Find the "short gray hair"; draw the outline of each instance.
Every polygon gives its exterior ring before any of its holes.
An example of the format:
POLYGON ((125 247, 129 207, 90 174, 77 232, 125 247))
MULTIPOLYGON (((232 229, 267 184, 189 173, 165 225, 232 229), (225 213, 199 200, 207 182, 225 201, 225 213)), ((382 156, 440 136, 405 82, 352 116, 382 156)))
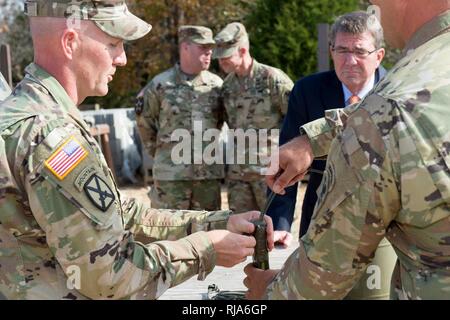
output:
POLYGON ((334 46, 337 34, 340 33, 346 33, 354 35, 363 33, 368 32, 373 36, 374 40, 374 45, 376 49, 382 48, 384 40, 383 29, 380 23, 375 15, 371 15, 366 12, 362 11, 357 11, 355 12, 347 13, 337 18, 337 19, 331 28, 330 41, 330 45, 334 46))

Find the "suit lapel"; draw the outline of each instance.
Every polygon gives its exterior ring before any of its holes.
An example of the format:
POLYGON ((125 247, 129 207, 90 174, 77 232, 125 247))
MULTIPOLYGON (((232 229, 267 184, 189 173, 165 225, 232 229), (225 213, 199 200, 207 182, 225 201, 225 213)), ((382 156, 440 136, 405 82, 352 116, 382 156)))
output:
POLYGON ((329 71, 325 79, 321 83, 320 93, 319 95, 321 98, 321 105, 324 111, 329 109, 340 108, 345 107, 344 95, 341 83, 337 77, 335 71, 329 71))

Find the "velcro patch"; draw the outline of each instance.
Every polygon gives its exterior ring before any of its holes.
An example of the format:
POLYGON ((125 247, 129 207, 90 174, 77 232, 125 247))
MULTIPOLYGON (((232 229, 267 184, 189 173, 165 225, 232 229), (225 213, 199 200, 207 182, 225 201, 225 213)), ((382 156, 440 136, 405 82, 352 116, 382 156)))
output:
POLYGON ((104 212, 106 212, 115 200, 115 196, 111 189, 104 180, 100 178, 97 174, 93 174, 88 180, 84 186, 84 190, 90 201, 98 208, 104 212))
POLYGON ((87 157, 89 153, 85 150, 77 140, 72 136, 56 151, 45 161, 45 167, 51 171, 59 180, 63 180, 72 170, 76 168, 81 161, 87 157))

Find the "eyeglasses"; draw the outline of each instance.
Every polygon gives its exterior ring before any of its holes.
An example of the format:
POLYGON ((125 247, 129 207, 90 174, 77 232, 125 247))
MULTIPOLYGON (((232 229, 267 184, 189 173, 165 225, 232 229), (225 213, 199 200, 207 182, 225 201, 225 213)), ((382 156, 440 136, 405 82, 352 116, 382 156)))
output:
POLYGON ((351 54, 361 59, 367 58, 370 55, 375 52, 379 50, 380 49, 374 49, 373 51, 369 51, 365 49, 361 48, 356 48, 355 50, 351 50, 347 48, 341 47, 337 47, 339 48, 332 47, 332 51, 339 55, 344 56, 351 54))

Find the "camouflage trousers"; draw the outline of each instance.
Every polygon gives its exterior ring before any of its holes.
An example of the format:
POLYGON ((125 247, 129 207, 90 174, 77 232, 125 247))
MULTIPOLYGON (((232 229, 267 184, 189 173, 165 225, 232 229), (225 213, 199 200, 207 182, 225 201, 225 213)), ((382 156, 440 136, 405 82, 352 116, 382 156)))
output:
POLYGON ((163 181, 155 180, 153 185, 150 191, 151 207, 158 209, 200 210, 214 211, 221 209, 221 197, 220 180, 215 180, 163 181))
POLYGON ((266 194, 267 190, 267 186, 263 177, 261 180, 248 182, 244 181, 233 180, 229 179, 227 182, 228 192, 228 198, 229 208, 235 213, 240 213, 255 210, 260 211, 264 209, 266 202, 267 196, 266 194))

